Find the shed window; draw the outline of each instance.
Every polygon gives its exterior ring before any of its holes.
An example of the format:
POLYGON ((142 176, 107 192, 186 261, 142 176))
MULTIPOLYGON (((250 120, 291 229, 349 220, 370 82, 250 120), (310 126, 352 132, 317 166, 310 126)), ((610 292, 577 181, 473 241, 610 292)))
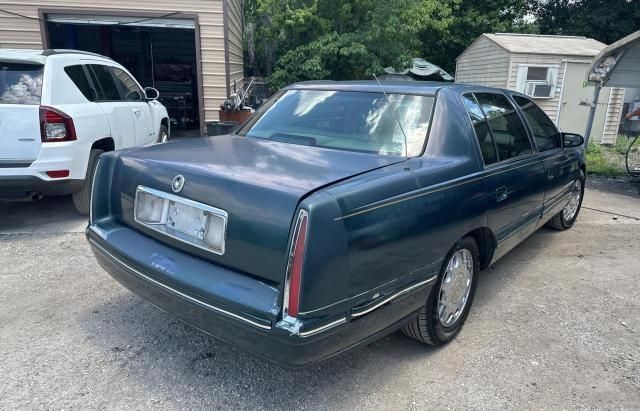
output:
POLYGON ((520 65, 518 68, 518 73, 516 81, 516 90, 533 98, 543 99, 554 98, 558 72, 558 66, 536 66, 520 65))

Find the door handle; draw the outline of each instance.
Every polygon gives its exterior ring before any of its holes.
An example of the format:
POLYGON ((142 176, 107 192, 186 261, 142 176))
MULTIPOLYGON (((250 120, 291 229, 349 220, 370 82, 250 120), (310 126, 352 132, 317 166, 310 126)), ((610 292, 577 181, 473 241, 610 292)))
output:
POLYGON ((500 187, 496 189, 496 201, 499 202, 506 200, 508 197, 508 192, 507 187, 500 187))
POLYGON ((133 112, 134 114, 139 116, 141 112, 139 109, 133 109, 133 112))
POLYGON ((554 179, 555 177, 552 169, 548 169, 550 170, 547 170, 547 177, 548 181, 550 181, 554 179))

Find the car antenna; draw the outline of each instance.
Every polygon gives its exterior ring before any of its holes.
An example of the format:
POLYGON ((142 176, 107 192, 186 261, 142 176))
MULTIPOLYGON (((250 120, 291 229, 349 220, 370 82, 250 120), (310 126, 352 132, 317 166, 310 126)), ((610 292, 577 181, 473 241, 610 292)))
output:
POLYGON ((406 134, 400 121, 394 106, 391 101, 384 88, 382 84, 374 73, 373 76, 375 80, 376 80, 382 91, 388 104, 390 105, 393 115, 403 135, 404 140, 405 152, 405 170, 409 170, 408 163, 409 156, 408 155, 408 142, 406 134))

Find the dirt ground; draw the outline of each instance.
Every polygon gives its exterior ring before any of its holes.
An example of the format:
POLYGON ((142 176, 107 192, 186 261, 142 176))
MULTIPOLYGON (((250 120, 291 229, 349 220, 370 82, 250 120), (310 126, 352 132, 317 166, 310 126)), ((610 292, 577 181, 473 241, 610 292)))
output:
POLYGON ((303 371, 288 371, 255 358, 180 323, 124 289, 96 264, 82 232, 85 221, 66 210, 72 205, 65 199, 26 205, 0 204, 0 409, 35 408, 121 408, 348 409, 381 408, 640 408, 640 196, 636 187, 625 181, 589 180, 584 205, 575 228, 562 233, 543 228, 493 266, 482 273, 472 311, 459 337, 446 347, 431 350, 398 333, 333 360, 303 371))

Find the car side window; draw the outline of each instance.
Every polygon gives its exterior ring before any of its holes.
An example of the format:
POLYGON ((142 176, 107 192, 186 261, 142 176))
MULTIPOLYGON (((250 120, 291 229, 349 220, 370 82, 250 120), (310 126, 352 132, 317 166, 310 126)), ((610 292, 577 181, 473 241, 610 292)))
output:
POLYGON ((504 95, 496 93, 474 93, 475 96, 485 116, 488 120, 489 128, 492 134, 498 153, 498 161, 502 161, 521 156, 533 153, 533 149, 525 127, 515 108, 504 95))
POLYGON ((97 94, 95 90, 92 86, 86 74, 82 65, 72 65, 64 68, 64 70, 68 76, 80 91, 88 100, 94 102, 97 98, 97 94))
POLYGON ((545 151, 562 147, 562 142, 561 136, 556 128, 545 112, 529 99, 519 96, 512 96, 522 110, 530 127, 537 144, 539 151, 545 151))
POLYGON ((498 161, 496 150, 492 136, 488 126, 486 118, 474 96, 471 94, 466 94, 461 97, 475 131, 476 137, 477 138, 485 165, 493 164, 498 161))
POLYGON ((89 66, 94 74, 94 83, 99 84, 99 100, 106 101, 120 101, 121 99, 117 86, 108 66, 96 64, 93 64, 89 66))
POLYGON ((114 76, 114 78, 122 96, 122 99, 126 101, 138 101, 142 100, 142 95, 140 89, 135 81, 126 72, 119 68, 115 67, 111 67, 111 70, 114 76))

